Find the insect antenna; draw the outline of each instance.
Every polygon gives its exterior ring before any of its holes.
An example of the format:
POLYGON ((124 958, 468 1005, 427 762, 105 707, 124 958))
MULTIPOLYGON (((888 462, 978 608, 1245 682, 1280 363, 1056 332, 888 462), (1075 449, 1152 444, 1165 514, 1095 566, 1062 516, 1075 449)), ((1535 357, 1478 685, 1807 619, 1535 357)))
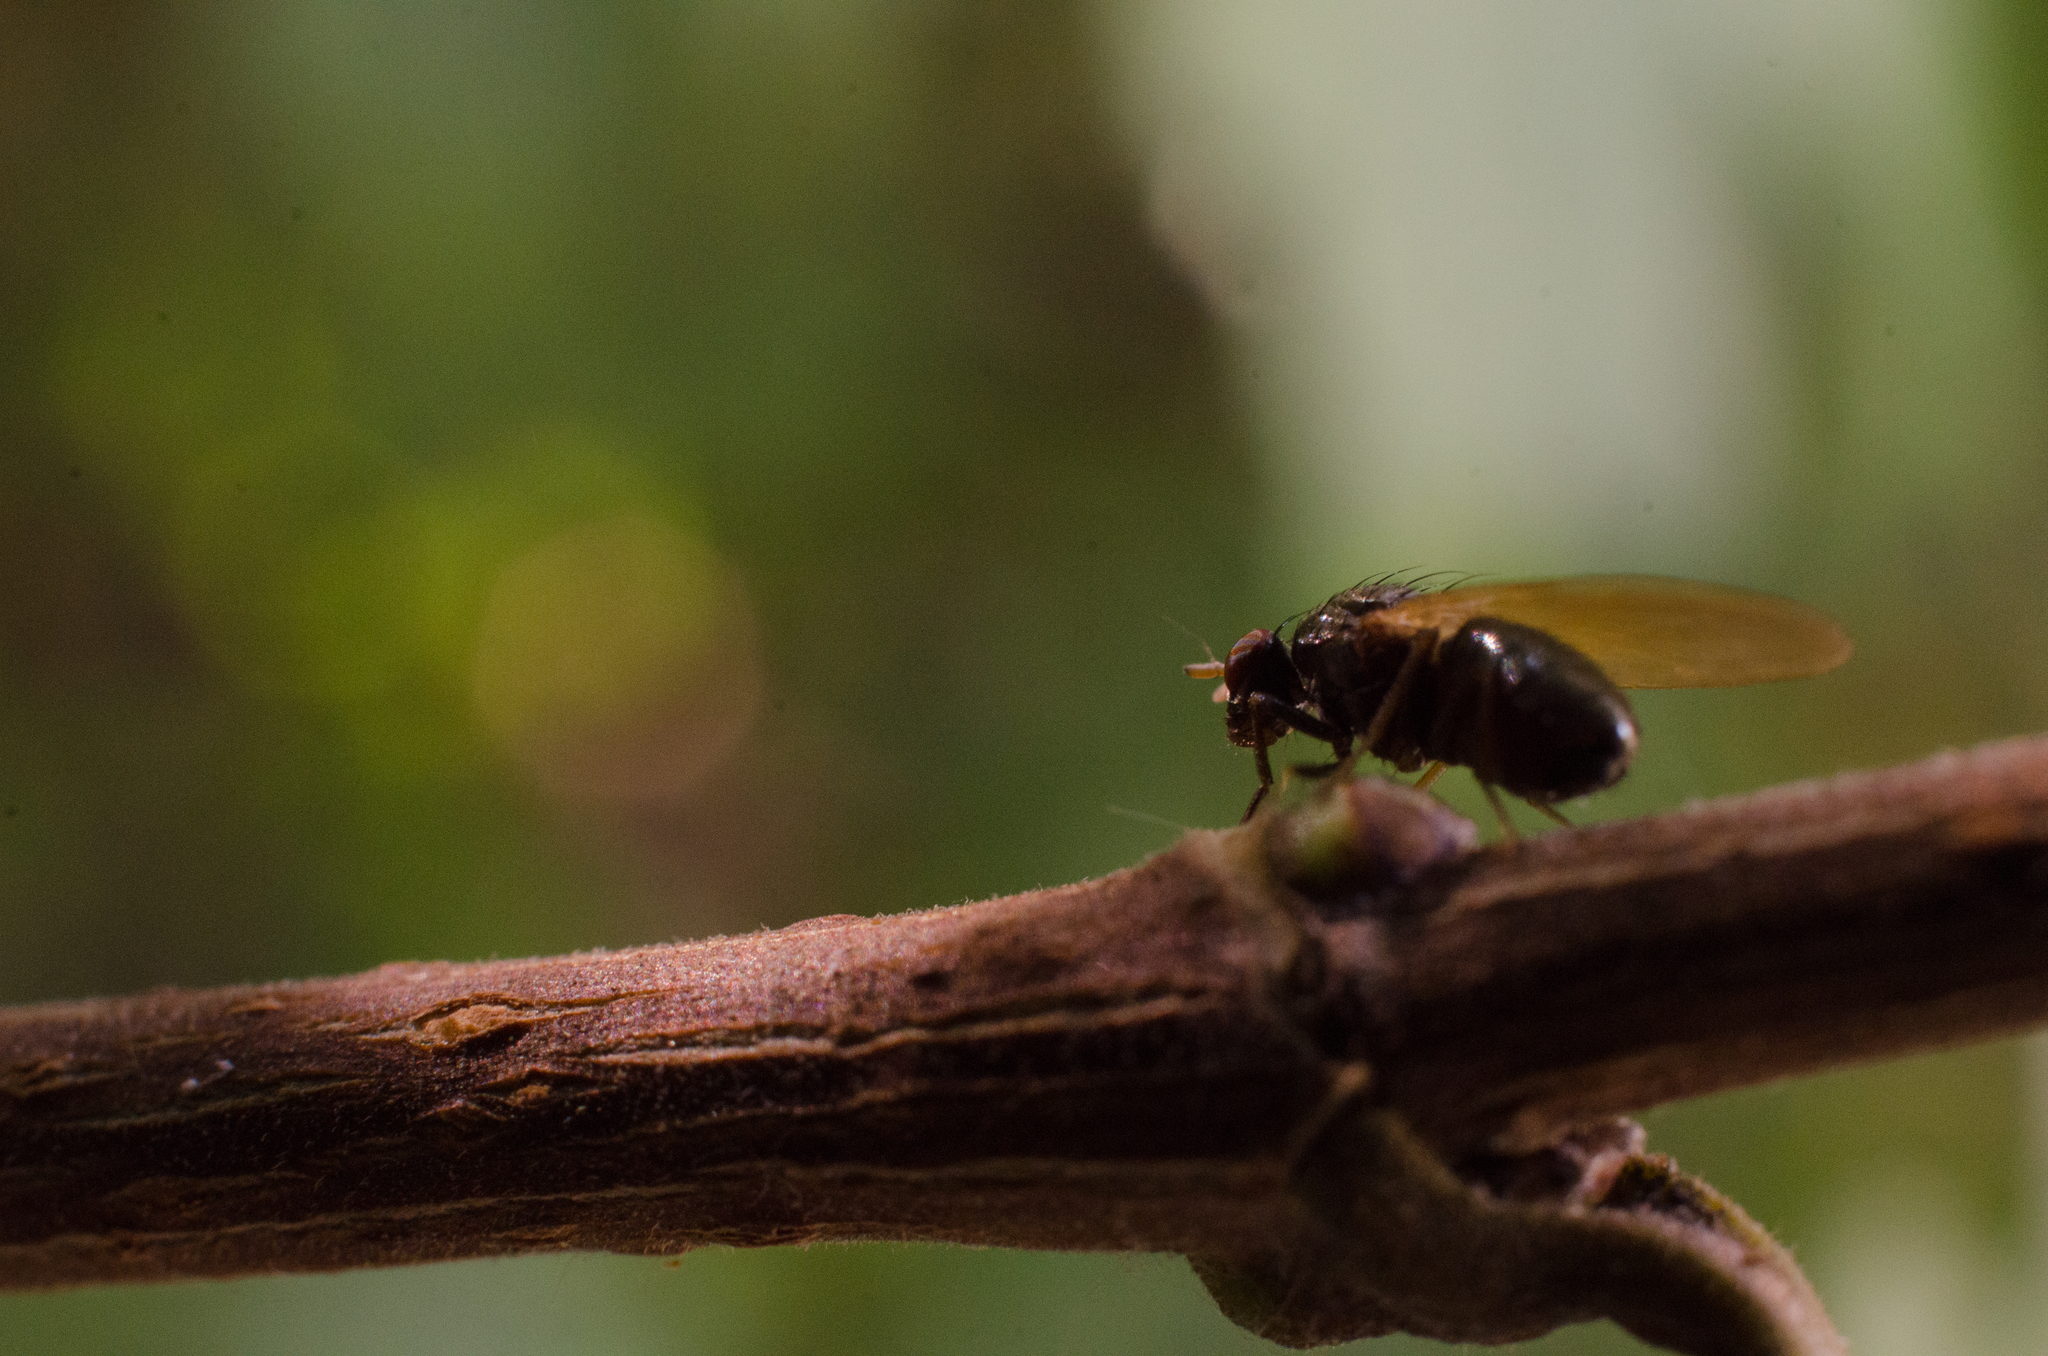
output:
MULTIPOLYGON (((1212 679, 1221 678, 1225 671, 1224 661, 1218 659, 1205 639, 1166 614, 1160 614, 1161 618, 1181 631, 1201 646, 1207 656, 1206 662, 1182 665, 1184 672, 1190 677, 1201 679, 1212 679)), ((1225 700, 1219 695, 1213 698, 1218 701, 1225 700)), ((1216 692, 1223 693, 1226 689, 1219 687, 1216 692)))
POLYGON ((1169 615, 1161 613, 1161 619, 1181 632, 1201 647, 1211 664, 1219 662, 1213 650, 1205 639, 1169 615))

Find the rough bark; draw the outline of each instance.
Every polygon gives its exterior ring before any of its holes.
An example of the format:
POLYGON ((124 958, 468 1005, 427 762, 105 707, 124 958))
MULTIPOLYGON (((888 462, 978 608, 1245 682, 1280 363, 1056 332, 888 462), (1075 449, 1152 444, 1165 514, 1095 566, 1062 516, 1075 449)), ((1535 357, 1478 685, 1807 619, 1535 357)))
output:
POLYGON ((1042 1248, 1186 1252, 1232 1318, 1296 1346, 1401 1329, 1499 1343, 1602 1314, 1674 1349, 1703 1353, 1837 1352, 1839 1343, 1790 1260, 1732 1205, 1651 1154, 1621 1114, 1723 1087, 2021 1030, 2048 1018, 2048 740, 2030 740, 1503 846, 1475 848, 1471 826, 1405 789, 1359 782, 1231 832, 1200 832, 1139 867, 1085 884, 910 915, 820 918, 776 933, 520 962, 392 965, 348 978, 46 1005, 0 1012, 0 1287, 334 1268, 567 1248, 667 1254, 703 1243, 770 1244, 829 1238, 935 1239, 1042 1248))

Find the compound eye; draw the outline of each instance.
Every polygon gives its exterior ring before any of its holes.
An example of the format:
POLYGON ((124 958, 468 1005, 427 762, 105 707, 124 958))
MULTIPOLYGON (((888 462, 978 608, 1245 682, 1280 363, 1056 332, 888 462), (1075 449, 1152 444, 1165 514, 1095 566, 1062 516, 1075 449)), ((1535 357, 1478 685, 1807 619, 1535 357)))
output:
POLYGON ((1229 691, 1235 696, 1249 695, 1252 691, 1273 691, 1276 678, 1280 678, 1282 688, 1287 662, 1283 645, 1273 631, 1259 628, 1247 634, 1233 646, 1225 663, 1224 678, 1229 691))

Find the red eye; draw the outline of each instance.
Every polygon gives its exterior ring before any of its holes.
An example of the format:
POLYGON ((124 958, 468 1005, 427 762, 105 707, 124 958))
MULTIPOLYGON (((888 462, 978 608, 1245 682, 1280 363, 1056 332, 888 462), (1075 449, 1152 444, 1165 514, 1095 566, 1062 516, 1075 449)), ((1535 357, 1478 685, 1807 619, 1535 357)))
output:
POLYGON ((1272 630, 1260 629, 1246 634, 1232 648, 1225 664, 1224 679, 1233 696, 1243 696, 1255 691, 1269 692, 1277 696, 1284 695, 1291 684, 1292 670, 1286 656, 1284 646, 1272 630))

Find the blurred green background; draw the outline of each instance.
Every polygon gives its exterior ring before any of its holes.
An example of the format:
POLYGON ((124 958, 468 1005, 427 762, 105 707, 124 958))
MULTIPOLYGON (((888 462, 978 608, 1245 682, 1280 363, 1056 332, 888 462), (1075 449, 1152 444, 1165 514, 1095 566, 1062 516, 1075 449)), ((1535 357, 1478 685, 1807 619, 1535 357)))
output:
MULTIPOLYGON (((393 959, 554 953, 947 903, 1107 872, 1242 810, 1254 774, 1181 664, 1383 570, 1658 571, 1768 587, 1830 608, 1860 641, 1849 669, 1786 688, 1643 695, 1639 770, 1579 814, 1622 815, 2048 726, 2048 18, 2029 0, 1836 4, 1112 3, 399 4, 276 2, 138 8, 0 6, 0 1002, 343 972, 393 959)), ((1177 1260, 870 1247, 640 1259, 582 1257, 0 1299, 8 1352, 1249 1353, 1177 1260)), ((2048 1351, 2048 1052, 2016 1042, 1746 1092, 1652 1114, 1652 1141, 1733 1193, 1800 1253, 1860 1353, 2048 1351)), ((1598 1326, 1521 1347, 1553 1355, 1642 1349, 1598 1326)))

